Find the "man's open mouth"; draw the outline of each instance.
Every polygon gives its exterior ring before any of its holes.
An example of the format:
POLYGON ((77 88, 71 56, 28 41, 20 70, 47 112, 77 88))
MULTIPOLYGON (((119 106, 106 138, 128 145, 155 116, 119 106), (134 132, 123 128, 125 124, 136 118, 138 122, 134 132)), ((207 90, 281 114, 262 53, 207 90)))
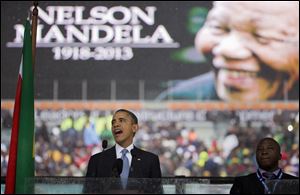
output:
POLYGON ((225 86, 227 90, 233 92, 237 92, 251 89, 256 84, 258 76, 258 73, 254 71, 239 70, 235 69, 223 68, 216 68, 215 71, 218 82, 225 86))
POLYGON ((117 130, 114 130, 114 134, 117 135, 119 135, 123 133, 123 131, 119 129, 115 129, 117 130))
POLYGON ((238 70, 223 68, 220 69, 230 77, 236 79, 251 78, 256 78, 257 76, 257 72, 250 71, 238 70))

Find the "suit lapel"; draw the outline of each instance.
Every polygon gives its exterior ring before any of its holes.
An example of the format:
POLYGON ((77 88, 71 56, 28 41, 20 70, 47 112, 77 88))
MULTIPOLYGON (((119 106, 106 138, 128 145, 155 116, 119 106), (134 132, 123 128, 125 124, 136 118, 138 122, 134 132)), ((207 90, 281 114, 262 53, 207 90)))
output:
POLYGON ((116 159, 116 149, 114 145, 112 148, 111 148, 107 151, 108 153, 108 157, 110 157, 111 162, 114 162, 116 159))
POLYGON ((104 162, 107 163, 107 170, 104 170, 107 172, 108 176, 111 176, 112 175, 112 171, 114 164, 116 160, 116 151, 115 146, 105 151, 106 152, 108 153, 105 154, 105 158, 104 162))
POLYGON ((132 160, 130 168, 129 177, 131 177, 132 179, 132 177, 136 178, 141 177, 140 170, 141 172, 141 166, 142 160, 140 150, 134 146, 133 150, 135 150, 131 153, 133 154, 132 156, 132 160))

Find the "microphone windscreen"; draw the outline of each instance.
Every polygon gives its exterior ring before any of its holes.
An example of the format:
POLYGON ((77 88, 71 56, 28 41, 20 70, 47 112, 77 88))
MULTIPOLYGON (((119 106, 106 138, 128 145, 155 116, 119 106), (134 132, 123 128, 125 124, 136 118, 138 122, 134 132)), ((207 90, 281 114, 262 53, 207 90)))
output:
POLYGON ((136 155, 136 150, 134 149, 132 149, 130 153, 131 153, 132 157, 135 157, 136 155))
POLYGON ((103 150, 107 148, 108 143, 107 140, 103 140, 102 142, 102 146, 103 150))
POLYGON ((117 159, 116 162, 117 169, 118 171, 118 175, 120 175, 122 171, 123 165, 123 160, 121 159, 117 159))
POLYGON ((123 160, 121 159, 116 159, 113 165, 112 172, 112 177, 116 178, 119 177, 122 171, 123 165, 123 160))

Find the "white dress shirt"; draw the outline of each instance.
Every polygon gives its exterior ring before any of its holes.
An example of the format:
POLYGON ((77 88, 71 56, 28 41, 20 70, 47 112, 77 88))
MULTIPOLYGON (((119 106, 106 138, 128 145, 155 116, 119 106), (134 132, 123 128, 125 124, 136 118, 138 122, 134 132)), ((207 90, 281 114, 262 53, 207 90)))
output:
POLYGON ((126 153, 126 157, 128 158, 129 163, 129 167, 131 166, 132 158, 131 151, 134 147, 133 143, 126 148, 124 148, 118 144, 116 142, 116 157, 121 159, 122 155, 122 151, 123 149, 127 149, 129 151, 126 153))

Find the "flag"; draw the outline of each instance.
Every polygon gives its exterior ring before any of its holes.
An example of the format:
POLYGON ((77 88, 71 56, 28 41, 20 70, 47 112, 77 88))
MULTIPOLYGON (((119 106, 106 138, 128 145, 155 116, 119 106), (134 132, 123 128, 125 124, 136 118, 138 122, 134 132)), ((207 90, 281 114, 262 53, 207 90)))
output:
POLYGON ((23 53, 21 61, 17 85, 13 117, 13 123, 11 137, 8 167, 7 172, 5 193, 27 193, 28 187, 26 178, 34 177, 34 104, 34 80, 32 58, 32 44, 30 30, 30 25, 29 21, 26 21, 24 33, 23 49, 23 53))

